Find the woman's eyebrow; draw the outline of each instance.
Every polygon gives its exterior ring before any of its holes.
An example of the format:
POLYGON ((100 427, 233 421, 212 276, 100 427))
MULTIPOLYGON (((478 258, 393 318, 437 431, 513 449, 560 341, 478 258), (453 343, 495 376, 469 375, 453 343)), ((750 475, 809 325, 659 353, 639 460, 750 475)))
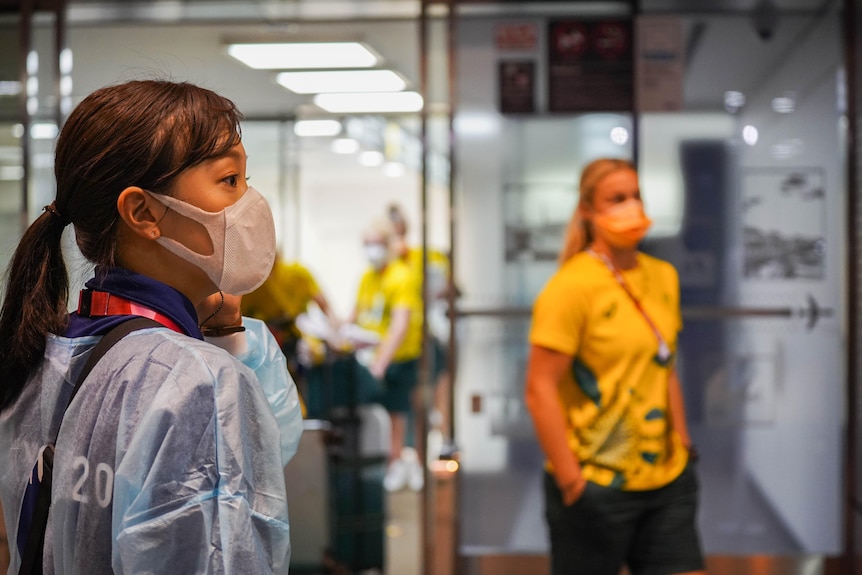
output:
POLYGON ((236 150, 229 150, 223 154, 210 158, 206 163, 213 164, 218 161, 225 160, 231 160, 239 162, 245 161, 248 159, 248 155, 244 153, 240 152, 236 150))

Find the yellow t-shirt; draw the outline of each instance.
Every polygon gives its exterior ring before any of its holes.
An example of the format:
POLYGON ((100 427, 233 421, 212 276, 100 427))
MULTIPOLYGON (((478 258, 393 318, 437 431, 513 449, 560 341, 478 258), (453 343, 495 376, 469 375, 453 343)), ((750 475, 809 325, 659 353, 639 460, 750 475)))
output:
POLYGON ((393 310, 397 308, 408 308, 410 312, 410 322, 404 339, 392 358, 394 362, 402 362, 418 358, 421 354, 421 313, 416 313, 417 309, 421 309, 414 277, 408 265, 398 259, 387 264, 382 273, 370 267, 362 276, 357 294, 356 307, 358 325, 384 336, 389 329, 393 310))
MULTIPOLYGON (((655 489, 668 484, 681 473, 687 462, 687 453, 678 434, 670 425, 668 382, 671 365, 662 366, 656 359, 658 339, 643 316, 603 262, 587 251, 576 255, 561 267, 545 286, 534 304, 530 343, 572 356, 571 369, 560 386, 560 397, 566 416, 570 446, 580 461, 585 479, 604 485, 629 490, 655 489)), ((626 282, 675 354, 678 334, 682 326, 679 308, 679 289, 677 271, 667 262, 639 253, 636 268, 622 272, 626 282)))
MULTIPOLYGON (((441 293, 448 283, 449 273, 449 260, 447 256, 438 250, 428 248, 427 253, 428 291, 432 299, 436 294, 441 293)), ((408 265, 416 278, 416 284, 420 290, 423 276, 422 271, 422 251, 421 247, 414 247, 409 248, 404 260, 408 265)))
POLYGON ((276 261, 269 277, 260 287, 251 293, 244 296, 241 301, 242 314, 269 322, 290 319, 294 319, 305 311, 310 301, 321 292, 319 287, 310 272, 301 264, 293 262, 276 261))

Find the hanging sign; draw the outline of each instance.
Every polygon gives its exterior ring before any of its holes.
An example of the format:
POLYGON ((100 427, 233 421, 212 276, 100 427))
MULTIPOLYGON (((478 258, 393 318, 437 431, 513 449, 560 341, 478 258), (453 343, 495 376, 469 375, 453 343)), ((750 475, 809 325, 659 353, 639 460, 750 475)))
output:
POLYGON ((548 110, 553 112, 630 111, 633 106, 633 87, 632 28, 630 20, 553 20, 548 23, 548 110))
POLYGON ((502 60, 498 65, 499 107, 501 114, 526 114, 535 112, 535 63, 531 61, 502 60))
POLYGON ((500 51, 531 51, 535 49, 537 44, 537 25, 530 23, 506 23, 496 25, 494 32, 496 49, 500 51))
POLYGON ((638 17, 637 23, 636 69, 637 109, 643 112, 654 112, 678 110, 683 109, 684 44, 682 23, 679 17, 650 15, 638 17))

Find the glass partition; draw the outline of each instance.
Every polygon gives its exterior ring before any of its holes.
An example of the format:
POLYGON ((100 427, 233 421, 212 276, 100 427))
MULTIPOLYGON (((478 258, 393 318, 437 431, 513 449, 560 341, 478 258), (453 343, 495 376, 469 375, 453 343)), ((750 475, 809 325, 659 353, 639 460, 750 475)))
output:
MULTIPOLYGON (((679 69, 661 68, 663 105, 649 104, 634 117, 625 113, 555 114, 542 107, 554 78, 546 67, 549 29, 556 16, 461 17, 458 36, 460 104, 456 120, 460 171, 458 203, 467 224, 459 228, 458 273, 465 287, 459 333, 463 334, 456 401, 463 476, 461 553, 466 557, 547 552, 539 477, 542 458, 522 401, 530 305, 553 270, 563 228, 576 202, 578 169, 590 159, 602 155, 637 158, 647 213, 656 221, 642 249, 671 262, 679 270, 684 321, 679 366, 692 434, 701 454, 701 531, 705 549, 717 569, 717 558, 758 555, 807 556, 817 561, 842 554, 843 470, 846 364, 845 287, 845 126, 842 122, 844 83, 840 10, 779 10, 767 33, 756 26, 748 12, 650 12, 647 2, 635 25, 676 28, 682 40, 668 49, 679 69), (536 110, 522 114, 501 113, 499 65, 524 60, 535 66, 536 110), (536 37, 513 49, 509 43, 518 30, 536 37), (631 132, 634 142, 619 137, 631 132)), ((602 15, 566 16, 567 20, 590 23, 602 15)))

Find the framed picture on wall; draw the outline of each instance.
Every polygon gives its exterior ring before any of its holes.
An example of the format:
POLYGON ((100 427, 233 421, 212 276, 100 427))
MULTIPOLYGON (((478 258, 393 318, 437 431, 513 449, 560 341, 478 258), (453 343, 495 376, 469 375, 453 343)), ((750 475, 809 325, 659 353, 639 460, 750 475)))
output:
POLYGON ((504 187, 505 262, 555 262, 561 248, 564 232, 576 204, 577 194, 575 187, 571 184, 559 184, 547 183, 533 184, 511 183, 504 187))
POLYGON ((527 60, 500 60, 498 67, 499 110, 503 114, 529 114, 535 112, 535 62, 527 60))
POLYGON ((743 266, 742 275, 744 279, 820 280, 825 278, 826 220, 825 176, 823 168, 792 167, 788 168, 749 168, 742 172, 742 188, 741 215, 743 239, 743 266))

